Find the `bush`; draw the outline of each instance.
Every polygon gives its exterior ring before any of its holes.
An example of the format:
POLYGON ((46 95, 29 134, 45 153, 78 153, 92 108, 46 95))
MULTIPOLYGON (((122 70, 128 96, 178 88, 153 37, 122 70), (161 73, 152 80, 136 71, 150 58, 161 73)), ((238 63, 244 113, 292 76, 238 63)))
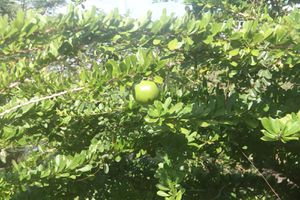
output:
POLYGON ((0 116, 1 120, 0 153, 0 196, 4 199, 157 199, 161 197, 171 200, 188 199, 274 199, 276 195, 284 199, 294 199, 299 197, 299 142, 293 141, 299 138, 299 122, 297 113, 299 109, 299 35, 300 13, 298 9, 280 17, 272 18, 266 13, 257 11, 251 18, 221 17, 217 13, 205 12, 198 18, 190 13, 180 18, 169 16, 164 12, 159 20, 151 20, 151 12, 141 19, 136 20, 122 16, 116 10, 106 15, 94 9, 82 13, 70 5, 69 13, 63 15, 47 17, 31 11, 18 13, 15 19, 10 22, 6 16, 0 17, 0 116), (143 105, 134 100, 133 87, 142 80, 151 80, 160 86, 160 97, 151 104, 143 105))

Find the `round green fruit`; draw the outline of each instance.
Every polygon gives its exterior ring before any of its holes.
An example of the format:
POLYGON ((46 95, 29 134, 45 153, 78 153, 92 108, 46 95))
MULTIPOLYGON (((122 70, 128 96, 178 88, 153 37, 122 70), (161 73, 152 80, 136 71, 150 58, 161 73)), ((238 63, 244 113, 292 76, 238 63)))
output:
POLYGON ((151 81, 144 81, 144 80, 139 83, 140 84, 135 85, 134 90, 135 96, 135 100, 140 103, 149 103, 155 100, 159 95, 159 89, 156 84, 155 82, 151 81))

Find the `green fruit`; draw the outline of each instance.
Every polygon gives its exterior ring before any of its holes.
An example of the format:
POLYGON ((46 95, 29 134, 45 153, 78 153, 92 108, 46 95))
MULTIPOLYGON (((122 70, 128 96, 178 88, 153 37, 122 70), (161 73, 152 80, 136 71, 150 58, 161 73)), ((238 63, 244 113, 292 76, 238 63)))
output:
POLYGON ((140 103, 149 103, 155 100, 159 95, 159 89, 156 84, 155 82, 151 81, 142 81, 134 87, 135 96, 135 100, 140 103))

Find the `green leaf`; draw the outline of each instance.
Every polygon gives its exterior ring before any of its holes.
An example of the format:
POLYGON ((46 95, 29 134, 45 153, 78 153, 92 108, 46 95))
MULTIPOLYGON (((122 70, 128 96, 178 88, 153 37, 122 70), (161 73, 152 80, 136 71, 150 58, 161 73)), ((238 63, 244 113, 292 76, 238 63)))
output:
POLYGON ((182 190, 179 190, 176 195, 176 199, 174 200, 182 200, 183 193, 182 190))
POLYGON ((276 38, 276 42, 279 43, 280 43, 285 36, 286 34, 287 33, 285 28, 281 25, 277 25, 275 28, 274 33, 276 38))
POLYGON ((211 31, 213 35, 215 35, 221 31, 222 29, 223 24, 221 23, 213 23, 211 26, 211 31))
POLYGON ((154 78, 154 82, 155 82, 159 84, 163 84, 164 79, 160 76, 157 76, 157 74, 154 78))
POLYGON ((54 160, 55 162, 55 171, 57 172, 61 172, 66 166, 66 162, 64 158, 65 157, 61 155, 57 155, 54 160))
POLYGON ((273 139, 278 139, 277 135, 278 136, 279 135, 273 134, 265 130, 261 130, 262 133, 267 137, 273 139))
POLYGON ((144 117, 144 120, 148 123, 155 123, 159 121, 159 118, 155 118, 155 119, 145 116, 147 117, 144 117))
POLYGON ((108 164, 104 164, 103 169, 105 174, 108 174, 109 172, 109 168, 108 164))
POLYGON ((22 106, 21 110, 22 108, 22 114, 24 114, 31 110, 34 106, 33 102, 32 104, 29 104, 25 106, 22 106))
POLYGON ((211 20, 212 16, 213 15, 209 12, 205 13, 203 13, 202 16, 202 18, 201 18, 199 26, 200 26, 200 29, 206 29, 207 26, 211 20))
POLYGON ((60 178, 69 177, 71 175, 68 173, 64 173, 56 175, 56 178, 60 178))
POLYGON ((265 129, 269 132, 273 134, 278 135, 280 133, 281 129, 281 122, 280 124, 279 120, 274 119, 270 118, 262 118, 261 121, 262 124, 265 129))
POLYGON ((189 45, 193 45, 194 43, 194 42, 190 37, 186 37, 185 39, 184 37, 184 41, 189 45))
POLYGON ((240 49, 236 48, 238 49, 234 49, 230 51, 229 52, 230 57, 231 56, 235 56, 239 54, 240 49))
POLYGON ((119 35, 115 35, 112 39, 113 42, 116 42, 121 38, 123 37, 119 35))
POLYGON ((157 39, 154 39, 153 42, 154 45, 157 45, 161 43, 161 40, 157 39))
POLYGON ((168 112, 171 114, 180 112, 180 110, 182 110, 184 104, 181 102, 180 102, 176 104, 170 108, 168 112))
POLYGON ((0 154, 0 160, 2 163, 6 163, 7 153, 5 150, 6 149, 1 149, 0 154))
POLYGON ((157 20, 158 21, 153 22, 153 24, 151 28, 151 32, 156 33, 157 33, 161 30, 162 26, 162 23, 161 22, 157 20))
POLYGON ((187 25, 187 33, 190 34, 192 33, 196 25, 195 21, 193 20, 192 20, 188 22, 187 25))
POLYGON ((115 159, 116 162, 120 162, 121 161, 121 157, 120 156, 116 156, 115 159))
POLYGON ((252 55, 257 57, 258 56, 259 56, 260 51, 256 49, 252 49, 254 50, 251 50, 251 53, 252 55))
POLYGON ((213 36, 212 35, 208 35, 207 37, 203 42, 206 44, 211 44, 214 40, 213 36))
POLYGON ((261 77, 263 77, 267 79, 271 79, 272 77, 272 73, 268 70, 261 70, 258 72, 258 76, 261 77))
POLYGON ((83 167, 76 170, 77 171, 83 172, 87 172, 91 170, 93 167, 93 166, 89 164, 87 165, 86 165, 83 167))
POLYGON ((84 155, 80 154, 75 154, 74 158, 71 160, 71 164, 68 166, 70 169, 74 169, 78 167, 80 165, 81 165, 85 158, 84 159, 84 155))
POLYGON ((170 51, 171 50, 172 51, 177 49, 181 47, 182 43, 180 42, 178 42, 178 40, 176 38, 174 39, 168 43, 168 47, 170 51))
POLYGON ((52 172, 51 169, 45 169, 47 170, 42 170, 41 173, 41 178, 48 177, 51 173, 52 172))
POLYGON ((164 191, 168 191, 171 190, 167 187, 161 184, 156 184, 156 186, 159 190, 164 191))
POLYGON ((300 132, 300 121, 296 120, 292 120, 294 121, 290 121, 286 124, 284 129, 283 130, 283 134, 284 136, 288 136, 293 135, 299 132, 300 132))
POLYGON ((67 124, 71 121, 72 117, 71 116, 67 116, 64 118, 63 119, 61 123, 62 124, 67 124))
POLYGON ((259 43, 263 41, 264 41, 265 37, 266 36, 262 33, 256 33, 253 38, 252 41, 255 45, 255 43, 259 43))
MULTIPOLYGON (((238 63, 234 61, 233 61, 229 63, 231 64, 231 65, 235 67, 238 66, 238 63)), ((235 72, 234 76, 236 74, 235 72)), ((233 74, 232 72, 231 74, 233 74)))
POLYGON ((266 137, 268 136, 264 136, 260 138, 261 140, 269 142, 268 141, 270 142, 279 140, 275 138, 266 137))
POLYGON ((205 121, 201 121, 203 122, 199 122, 199 126, 202 127, 206 128, 207 127, 211 126, 212 124, 205 121))
POLYGON ((172 100, 172 98, 171 97, 168 97, 163 104, 164 111, 165 109, 166 111, 171 104, 172 100))
POLYGON ((110 75, 114 76, 114 77, 119 75, 120 73, 119 64, 114 60, 109 60, 106 64, 107 67, 111 69, 109 70, 107 70, 113 74, 110 75))
POLYGON ((286 142, 294 140, 299 140, 299 138, 300 136, 289 136, 287 137, 283 136, 282 139, 282 141, 286 142))
POLYGON ((155 118, 160 117, 161 113, 159 110, 155 109, 149 109, 148 114, 150 117, 154 117, 155 118))
POLYGON ((157 195, 163 197, 167 197, 171 196, 167 193, 163 191, 159 190, 158 192, 157 190, 157 195))
POLYGON ((17 129, 13 127, 8 126, 4 126, 2 131, 3 131, 2 137, 7 140, 11 139, 13 137, 17 134, 17 129))

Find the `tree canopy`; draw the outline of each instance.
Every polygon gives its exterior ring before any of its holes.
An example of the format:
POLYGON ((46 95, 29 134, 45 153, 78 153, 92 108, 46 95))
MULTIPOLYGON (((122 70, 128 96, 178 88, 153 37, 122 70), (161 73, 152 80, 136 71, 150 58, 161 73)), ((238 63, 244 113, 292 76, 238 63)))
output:
MULTIPOLYGON (((52 12, 53 10, 59 6, 66 5, 66 0, 0 0, 0 15, 7 15, 12 17, 18 9, 22 9, 24 11, 31 9, 34 9, 42 13, 52 12)), ((76 0, 72 0, 72 2, 78 3, 82 3, 83 1, 76 0)))
POLYGON ((300 11, 296 9, 277 15, 249 5, 248 10, 238 9, 231 13, 227 10, 203 9, 201 13, 191 12, 181 17, 168 16, 165 10, 159 19, 153 20, 150 12, 140 19, 134 19, 119 14, 118 9, 106 14, 94 8, 85 12, 70 4, 68 13, 49 16, 33 10, 24 11, 20 10, 10 19, 6 14, 0 18, 0 199, 144 199, 187 200, 213 199, 298 199, 300 183, 300 147, 299 143, 300 131, 300 80, 299 76, 300 56, 300 11), (155 97, 149 101, 135 97, 135 86, 144 80, 151 83, 155 97))
MULTIPOLYGON (((217 12, 225 14, 225 12, 228 17, 228 14, 233 15, 241 14, 245 14, 250 11, 250 12, 254 9, 261 9, 267 11, 272 17, 280 15, 283 15, 287 13, 289 9, 299 2, 298 0, 183 0, 184 3, 193 7, 192 11, 197 15, 199 15, 203 12, 209 11, 213 12, 217 12)), ((157 0, 153 2, 164 2, 171 1, 173 0, 157 0)))

